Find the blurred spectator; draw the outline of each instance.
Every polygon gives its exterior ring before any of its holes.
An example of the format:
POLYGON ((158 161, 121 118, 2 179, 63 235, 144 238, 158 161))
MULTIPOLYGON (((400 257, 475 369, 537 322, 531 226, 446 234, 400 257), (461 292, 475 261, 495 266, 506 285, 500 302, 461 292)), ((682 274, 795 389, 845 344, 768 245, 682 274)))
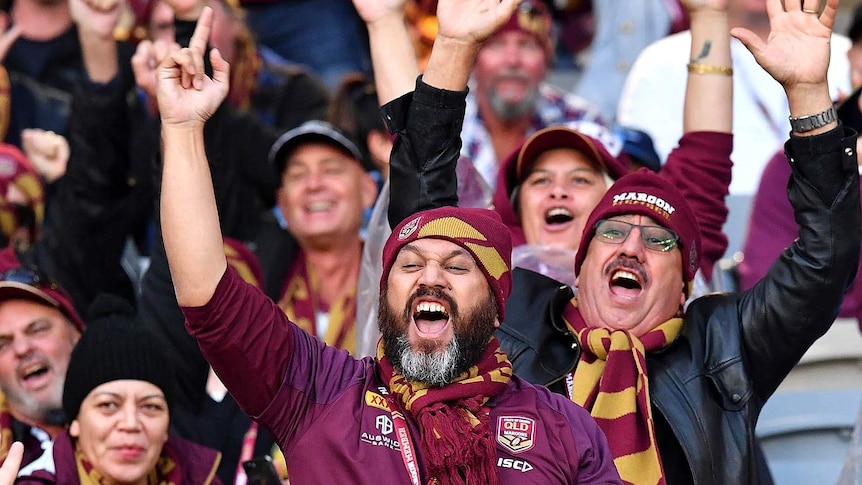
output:
POLYGON ((334 91, 344 76, 353 72, 371 73, 367 38, 362 22, 349 0, 241 0, 240 2, 246 11, 248 24, 260 43, 272 49, 281 57, 293 63, 302 65, 321 77, 327 86, 334 91))
POLYGON ((462 132, 462 154, 471 160, 490 187, 495 187, 500 162, 522 144, 529 135, 538 130, 549 126, 567 124, 600 140, 614 153, 619 153, 619 145, 610 133, 600 125, 604 124, 598 111, 584 99, 564 92, 546 82, 549 68, 553 60, 552 19, 542 0, 524 0, 512 18, 480 47, 474 68, 462 132))
POLYGON ((327 117, 330 122, 348 135, 354 141, 362 156, 366 160, 379 172, 384 180, 388 177, 389 165, 389 156, 393 143, 380 112, 380 106, 374 82, 363 74, 355 73, 345 77, 338 89, 333 96, 327 117))
POLYGON ((359 233, 365 209, 372 205, 377 195, 376 185, 367 171, 373 168, 362 156, 355 144, 330 124, 323 122, 308 122, 284 134, 273 146, 271 159, 281 173, 281 186, 278 192, 278 206, 288 229, 267 240, 259 239, 257 253, 265 272, 266 290, 295 324, 329 344, 353 352, 355 347, 356 293, 363 243, 359 233), (284 245, 295 245, 296 250, 291 254, 284 245))
POLYGON ((5 437, 0 444, 0 460, 5 458, 12 440, 22 441, 25 445, 24 464, 31 462, 41 454, 44 446, 64 430, 65 424, 62 408, 62 390, 71 353, 83 329, 83 323, 67 294, 36 269, 19 263, 10 252, 0 253, 0 391, 0 432, 5 437))
POLYGON ((678 0, 630 0, 626 2, 613 2, 597 0, 548 0, 559 28, 559 39, 557 51, 558 66, 563 69, 573 69, 578 78, 574 93, 586 99, 599 109, 604 119, 612 121, 616 118, 617 105, 627 74, 640 52, 651 43, 669 35, 688 28, 688 20, 685 10, 678 0))
POLYGON ((11 46, 3 61, 9 75, 11 99, 11 113, 9 129, 4 140, 20 147, 20 132, 26 128, 40 128, 66 135, 67 119, 70 110, 71 92, 76 82, 82 78, 84 71, 77 29, 72 19, 68 0, 11 0, 4 8, 20 36, 11 46))
MULTIPOLYGON (((199 6, 210 5, 214 11, 214 26, 210 40, 212 47, 217 48, 231 65, 231 89, 228 99, 233 107, 240 110, 248 110, 266 124, 287 131, 310 119, 320 119, 325 115, 329 100, 329 90, 318 78, 296 64, 290 64, 266 46, 256 43, 245 21, 243 12, 237 5, 224 0, 198 1, 199 6)), ((175 41, 174 12, 169 3, 161 0, 141 0, 132 2, 149 39, 170 42, 175 41)))

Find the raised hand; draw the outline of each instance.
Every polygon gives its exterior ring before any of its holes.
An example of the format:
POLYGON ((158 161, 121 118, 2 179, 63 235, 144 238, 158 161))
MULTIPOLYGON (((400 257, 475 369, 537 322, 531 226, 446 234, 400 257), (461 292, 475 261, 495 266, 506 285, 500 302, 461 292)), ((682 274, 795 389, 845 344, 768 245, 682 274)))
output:
POLYGON ((437 39, 445 38, 467 43, 480 43, 489 37, 501 26, 507 22, 519 4, 521 0, 438 0, 437 17, 439 25, 437 39))
POLYGON ((40 129, 24 129, 21 134, 23 151, 36 170, 47 182, 51 183, 57 180, 65 174, 70 152, 69 144, 66 138, 53 132, 40 129))
POLYGON ((830 40, 839 0, 825 0, 825 5, 819 15, 820 5, 819 0, 785 0, 782 7, 782 0, 767 0, 767 11, 770 21, 770 33, 765 41, 749 30, 741 28, 733 28, 730 34, 739 39, 751 52, 759 64, 786 89, 802 88, 825 85, 830 56, 830 40))
POLYGON ((229 65, 215 48, 210 51, 210 59, 213 69, 212 79, 205 74, 203 57, 212 26, 213 12, 211 8, 204 7, 188 47, 170 53, 158 67, 158 80, 157 99, 163 127, 201 125, 210 118, 227 95, 229 84, 229 65))
POLYGON ((5 460, 0 468, 0 485, 12 485, 15 481, 23 456, 23 452, 24 448, 21 442, 16 441, 12 443, 11 447, 5 460))
POLYGON ((406 4, 406 0, 353 0, 354 6, 362 19, 368 24, 372 24, 376 21, 388 15, 393 15, 403 19, 404 11, 406 4))
POLYGON ((18 25, 9 26, 10 21, 8 15, 4 13, 0 13, 0 62, 1 64, 11 47, 21 34, 22 28, 18 25))

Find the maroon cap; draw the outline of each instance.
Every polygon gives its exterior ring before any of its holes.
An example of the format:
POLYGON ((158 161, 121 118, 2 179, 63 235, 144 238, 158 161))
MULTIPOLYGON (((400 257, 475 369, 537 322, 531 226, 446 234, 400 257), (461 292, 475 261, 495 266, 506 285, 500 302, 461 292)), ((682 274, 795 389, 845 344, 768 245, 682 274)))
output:
POLYGON ((531 171, 532 166, 540 155, 549 150, 561 148, 573 149, 585 155, 592 161, 597 164, 601 170, 615 180, 626 174, 629 166, 625 159, 613 156, 599 140, 575 130, 565 127, 557 126, 543 129, 530 136, 524 143, 518 153, 515 173, 517 185, 521 183, 531 171))
POLYGON ((575 263, 575 274, 578 275, 587 253, 587 249, 595 233, 595 225, 601 220, 616 216, 633 214, 651 217, 656 223, 677 233, 682 257, 682 268, 687 294, 699 265, 700 229, 694 214, 686 201, 684 196, 673 184, 647 168, 642 168, 636 172, 622 177, 609 189, 593 210, 585 226, 583 235, 577 253, 575 263))
POLYGON ((510 270, 512 246, 509 230, 502 223, 498 214, 490 210, 477 208, 462 208, 446 206, 417 213, 401 222, 394 230, 384 245, 382 259, 381 291, 386 283, 390 270, 401 248, 417 239, 428 238, 442 239, 455 243, 469 251, 484 274, 495 297, 500 322, 505 316, 505 303, 511 291, 512 279, 510 270))
POLYGON ((551 35, 552 19, 550 12, 542 0, 523 0, 508 21, 498 29, 496 33, 501 33, 509 31, 519 31, 524 32, 533 36, 537 39, 544 49, 549 60, 553 58, 553 48, 551 35))
POLYGON ((23 299, 36 302, 56 309, 63 313, 79 331, 84 332, 84 323, 74 308, 71 298, 57 285, 36 272, 22 267, 18 267, 5 270, 0 275, 0 302, 15 299, 23 299))

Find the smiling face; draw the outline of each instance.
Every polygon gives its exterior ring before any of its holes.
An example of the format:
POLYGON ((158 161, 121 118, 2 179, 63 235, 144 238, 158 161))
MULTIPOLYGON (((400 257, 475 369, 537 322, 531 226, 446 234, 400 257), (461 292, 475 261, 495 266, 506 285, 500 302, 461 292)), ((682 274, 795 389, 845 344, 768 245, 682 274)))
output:
POLYGON ((311 142, 302 144, 290 153, 282 177, 282 184, 277 195, 279 207, 292 233, 303 247, 316 247, 325 248, 341 241, 352 241, 358 239, 364 209, 373 204, 376 193, 376 187, 370 175, 365 172, 357 161, 349 157, 343 152, 327 144, 311 142))
POLYGON ((485 276, 470 253, 462 247, 452 242, 439 239, 425 238, 416 240, 401 249, 392 266, 381 298, 379 314, 380 329, 385 343, 384 351, 398 371, 411 381, 444 386, 477 362, 498 322, 495 301, 485 276))
POLYGON ((547 71, 547 58, 543 47, 533 35, 520 31, 504 31, 494 35, 483 44, 478 53, 473 74, 476 84, 476 90, 480 103, 504 120, 510 121, 533 114, 539 94, 538 88, 547 71))
POLYGON ((71 424, 69 431, 71 436, 77 438, 80 449, 98 472, 116 484, 146 484, 147 475, 154 467, 168 438, 169 413, 164 394, 160 388, 149 382, 140 380, 115 380, 100 385, 92 390, 82 402, 78 416, 71 424))
POLYGON ((49 415, 62 409, 62 390, 71 352, 80 335, 68 321, 61 312, 51 307, 27 300, 11 299, 0 303, 0 388, 6 395, 13 415, 25 422, 36 424, 45 422, 49 415))
POLYGON ((519 192, 519 214, 525 237, 529 244, 555 247, 576 250, 578 246, 586 222, 591 212, 608 188, 607 178, 590 159, 580 152, 566 148, 547 150, 537 158, 530 173, 521 185, 519 192))
MULTIPOLYGON (((682 258, 679 246, 665 252, 649 249, 644 246, 639 228, 635 228, 620 245, 601 241, 601 237, 595 236, 590 243, 576 283, 578 290, 578 308, 588 326, 612 329, 627 329, 639 337, 678 314, 685 300, 682 272, 682 258)), ((659 225, 651 218, 639 215, 624 215, 610 218, 642 225, 659 225)))

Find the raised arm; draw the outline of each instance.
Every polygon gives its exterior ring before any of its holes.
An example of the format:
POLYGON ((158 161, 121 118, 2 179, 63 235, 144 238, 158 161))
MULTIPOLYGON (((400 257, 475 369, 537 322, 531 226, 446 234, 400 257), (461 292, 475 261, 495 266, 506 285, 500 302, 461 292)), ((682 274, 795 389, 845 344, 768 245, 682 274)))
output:
POLYGON ((211 51, 210 60, 213 67, 213 78, 205 76, 203 56, 212 25, 213 11, 208 7, 203 10, 189 46, 173 53, 163 61, 158 70, 158 104, 162 122, 163 166, 161 201, 161 222, 164 242, 178 303, 182 306, 201 306, 209 301, 226 268, 226 263, 208 163, 204 148, 204 124, 220 105, 228 91, 229 66, 216 48, 211 51))
POLYGON ((457 203, 456 166, 461 146, 460 133, 464 114, 467 83, 479 45, 510 18, 518 4, 518 0, 439 0, 437 14, 439 29, 425 72, 412 95, 403 96, 384 106, 383 111, 390 129, 398 135, 390 161, 391 201, 389 211, 389 221, 392 227, 408 216, 418 211, 457 203))
POLYGON ((685 195, 698 217, 702 243, 701 271, 704 277, 709 280, 715 263, 722 257, 727 248, 727 236, 722 232, 729 213, 725 202, 731 180, 732 163, 730 157, 732 146, 733 69, 730 50, 730 35, 727 16, 727 0, 685 0, 684 3, 691 19, 691 40, 683 115, 683 134, 678 146, 670 153, 661 173, 675 184, 685 195))
MULTIPOLYGON (((772 266, 765 277, 744 294, 738 306, 744 339, 746 363, 756 383, 755 389, 763 399, 769 396, 816 338, 826 332, 837 314, 844 292, 855 274, 859 255, 860 235, 859 185, 855 148, 855 132, 840 129, 835 121, 810 130, 796 129, 785 147, 793 171, 787 191, 800 227, 798 237, 772 266)), ((734 29, 731 33, 741 40, 752 53, 757 61, 785 89, 792 117, 815 115, 832 108, 826 78, 829 61, 830 36, 839 0, 827 0, 821 15, 816 0, 778 0, 766 0, 771 29, 768 39, 762 40, 748 30, 734 29)))
POLYGON ((683 119, 683 133, 698 131, 710 131, 728 133, 732 132, 732 63, 730 49, 730 35, 727 17, 727 0, 684 0, 691 20, 691 47, 683 119))
POLYGON ((383 105, 413 90, 419 72, 419 68, 412 42, 406 26, 405 11, 406 0, 353 0, 354 6, 364 21, 368 31, 372 63, 379 103, 383 105))
MULTIPOLYGON (((785 89, 792 118, 814 115, 830 108, 832 104, 828 89, 826 73, 830 59, 830 40, 839 0, 827 0, 822 12, 818 14, 821 0, 785 0, 783 8, 781 0, 767 0, 767 9, 770 19, 770 35, 765 41, 747 29, 735 28, 731 33, 749 49, 759 64, 785 89)), ((836 120, 819 128, 794 135, 806 137, 824 133, 833 129, 838 125, 836 120)))

